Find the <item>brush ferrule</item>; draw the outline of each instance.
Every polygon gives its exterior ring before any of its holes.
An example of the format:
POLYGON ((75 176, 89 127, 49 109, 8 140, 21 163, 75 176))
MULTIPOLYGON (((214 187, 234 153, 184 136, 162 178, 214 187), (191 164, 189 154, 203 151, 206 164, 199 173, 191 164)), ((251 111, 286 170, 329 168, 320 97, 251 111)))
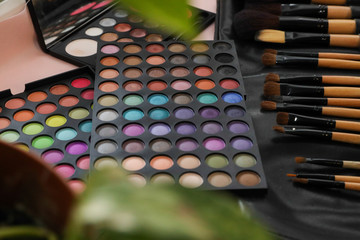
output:
POLYGON ((289 51, 285 51, 277 50, 277 53, 278 55, 293 56, 308 57, 317 58, 319 57, 319 53, 317 52, 305 52, 289 51))
POLYGON ((315 44, 325 46, 329 46, 330 44, 330 35, 328 34, 311 33, 291 32, 285 32, 285 41, 286 43, 297 44, 308 44, 312 45, 315 44))
POLYGON ((296 56, 277 55, 276 56, 276 63, 277 65, 294 66, 300 66, 317 67, 318 65, 318 60, 317 58, 313 58, 296 56))
POLYGON ((308 163, 320 165, 325 166, 339 167, 343 167, 343 162, 338 160, 319 159, 317 158, 309 158, 311 159, 306 159, 307 164, 308 163))
POLYGON ((316 106, 312 106, 297 104, 292 104, 284 103, 282 104, 277 104, 277 110, 290 112, 305 113, 311 113, 319 115, 322 115, 322 107, 316 106))
POLYGON ((309 137, 313 137, 325 139, 330 140, 332 139, 332 132, 328 131, 318 130, 312 129, 308 129, 292 127, 284 127, 284 132, 290 134, 300 136, 309 137))
POLYGON ((327 11, 327 7, 326 5, 322 5, 302 4, 282 4, 281 7, 281 14, 284 16, 306 16, 310 17, 327 18, 328 13, 327 11))
POLYGON ((336 124, 336 121, 331 119, 326 119, 311 117, 294 114, 289 114, 288 126, 289 125, 300 125, 311 126, 315 126, 323 128, 335 128, 336 124))
POLYGON ((297 177, 300 178, 307 178, 311 179, 311 178, 328 180, 333 181, 335 181, 335 177, 334 175, 320 174, 297 174, 297 177))
POLYGON ((326 98, 321 98, 303 97, 302 97, 284 96, 282 96, 282 101, 288 103, 300 104, 313 105, 319 105, 324 106, 328 105, 328 99, 326 98))
POLYGON ((308 32, 312 32, 327 33, 328 31, 328 20, 326 19, 320 18, 316 18, 285 16, 280 16, 279 19, 279 28, 286 31, 287 30, 293 31, 308 32))
POLYGON ((280 89, 281 95, 288 96, 304 96, 319 97, 323 97, 324 95, 324 88, 320 86, 303 86, 288 84, 280 84, 280 89))
POLYGON ((360 16, 360 7, 354 6, 349 6, 351 9, 352 18, 359 18, 360 16))
POLYGON ((326 180, 308 179, 308 184, 314 186, 318 187, 331 188, 345 188, 345 183, 343 182, 327 180, 326 180))
POLYGON ((346 3, 346 5, 353 6, 360 6, 360 1, 356 0, 347 0, 346 3))

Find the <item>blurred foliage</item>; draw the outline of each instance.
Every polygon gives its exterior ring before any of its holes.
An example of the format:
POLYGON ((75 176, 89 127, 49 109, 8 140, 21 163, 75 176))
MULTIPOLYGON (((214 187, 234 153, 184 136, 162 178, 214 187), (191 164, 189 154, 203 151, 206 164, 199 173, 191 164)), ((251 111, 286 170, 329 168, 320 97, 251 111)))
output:
POLYGON ((121 170, 117 169, 104 172, 98 172, 92 175, 87 188, 80 197, 72 217, 65 239, 70 240, 113 240, 117 239, 128 240, 224 240, 266 240, 273 239, 267 231, 255 221, 244 216, 235 200, 224 192, 218 193, 207 191, 186 189, 177 185, 151 184, 144 187, 139 187, 129 182, 121 170))
POLYGON ((135 12, 150 21, 163 25, 165 29, 171 33, 175 32, 178 36, 183 34, 182 38, 187 39, 191 39, 196 36, 198 32, 193 26, 192 18, 190 18, 191 14, 188 7, 187 0, 114 0, 123 6, 135 12))

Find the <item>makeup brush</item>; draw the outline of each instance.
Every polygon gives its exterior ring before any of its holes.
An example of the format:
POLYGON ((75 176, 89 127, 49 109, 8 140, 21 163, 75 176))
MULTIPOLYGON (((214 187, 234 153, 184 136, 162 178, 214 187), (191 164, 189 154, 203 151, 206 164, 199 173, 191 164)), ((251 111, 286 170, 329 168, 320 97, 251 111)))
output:
POLYGON ((360 17, 360 7, 354 6, 341 6, 327 5, 305 4, 291 4, 269 3, 248 3, 245 8, 259 11, 263 11, 278 15, 285 16, 303 16, 317 18, 340 19, 349 19, 356 18, 360 17))
POLYGON ((360 122, 350 121, 337 120, 313 117, 290 113, 284 112, 278 112, 277 115, 276 122, 281 125, 313 126, 314 127, 327 128, 344 130, 360 132, 360 122))
POLYGON ((277 111, 297 113, 305 114, 320 115, 338 117, 360 119, 360 110, 358 109, 351 108, 335 107, 319 106, 311 105, 293 104, 283 103, 278 103, 270 101, 262 101, 261 106, 262 110, 273 111, 277 111))
POLYGON ((330 75, 319 75, 315 74, 309 75, 297 75, 299 76, 294 75, 286 77, 282 76, 280 78, 279 74, 274 73, 270 73, 265 77, 265 81, 272 81, 282 83, 291 83, 295 84, 304 83, 317 85, 321 84, 338 85, 349 85, 360 86, 360 77, 356 76, 352 76, 330 75))
POLYGON ((316 18, 293 16, 279 16, 266 12, 246 9, 235 13, 233 23, 234 29, 239 38, 247 38, 254 35, 258 31, 264 29, 275 29, 287 31, 312 32, 319 33, 342 34, 359 34, 360 21, 351 19, 330 19, 316 18))
POLYGON ((336 5, 349 5, 351 6, 360 5, 360 2, 357 0, 251 0, 252 3, 275 3, 294 4, 317 4, 336 5))
POLYGON ((288 66, 295 67, 293 66, 302 67, 314 67, 312 68, 320 67, 324 68, 343 69, 349 69, 360 70, 360 61, 348 60, 339 59, 323 58, 304 57, 300 56, 293 56, 279 55, 268 53, 264 53, 262 57, 262 63, 266 66, 272 66, 276 65, 283 66, 288 66))
POLYGON ((359 161, 343 160, 330 159, 318 158, 298 157, 295 157, 295 162, 298 163, 306 163, 324 166, 337 167, 341 168, 356 169, 360 169, 360 163, 359 161))
POLYGON ((264 96, 280 96, 278 95, 287 96, 299 96, 322 97, 334 97, 355 98, 360 97, 360 88, 356 87, 348 87, 326 86, 315 86, 299 85, 273 82, 269 81, 270 82, 265 82, 264 87, 264 96))
POLYGON ((333 131, 321 130, 304 128, 294 127, 290 127, 274 126, 273 129, 278 132, 283 133, 300 136, 314 138, 314 137, 322 139, 340 142, 347 143, 356 144, 360 144, 360 134, 346 133, 333 131))
POLYGON ((312 186, 314 186, 324 188, 334 188, 345 189, 349 190, 360 191, 360 183, 351 182, 335 181, 328 180, 314 179, 299 178, 296 178, 292 179, 292 181, 297 183, 306 184, 312 186))
POLYGON ((358 48, 360 45, 360 36, 351 34, 329 34, 313 33, 291 32, 287 32, 279 30, 267 29, 258 31, 255 35, 255 41, 265 42, 285 44, 290 44, 309 45, 342 47, 351 48, 358 48))
POLYGON ((273 101, 279 103, 291 103, 296 104, 313 105, 328 106, 349 107, 360 108, 360 99, 356 98, 329 98, 309 97, 287 96, 270 96, 266 98, 270 101, 273 101))
POLYGON ((287 174, 288 177, 307 178, 316 179, 320 179, 334 181, 353 182, 355 182, 360 183, 360 177, 356 176, 339 175, 325 174, 313 174, 301 173, 299 174, 287 174))
POLYGON ((265 48, 264 53, 271 53, 277 55, 296 56, 308 57, 317 58, 330 58, 335 59, 354 60, 360 60, 360 54, 345 53, 329 52, 305 52, 293 51, 289 51, 270 49, 266 49, 265 48))

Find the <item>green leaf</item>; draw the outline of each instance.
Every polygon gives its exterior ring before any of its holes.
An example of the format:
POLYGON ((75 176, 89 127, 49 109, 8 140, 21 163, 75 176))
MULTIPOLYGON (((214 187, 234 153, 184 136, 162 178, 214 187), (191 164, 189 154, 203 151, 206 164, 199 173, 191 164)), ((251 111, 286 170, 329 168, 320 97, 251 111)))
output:
POLYGON ((159 24, 164 25, 165 29, 170 33, 174 32, 178 35, 183 35, 183 39, 191 39, 196 35, 198 31, 194 27, 191 16, 196 13, 190 11, 186 0, 115 0, 123 6, 129 9, 134 11, 148 20, 159 24))
POLYGON ((242 214, 236 200, 224 192, 218 193, 206 191, 186 189, 177 185, 148 185, 144 187, 138 187, 127 181, 124 173, 118 169, 94 173, 90 178, 88 186, 82 195, 74 211, 65 240, 113 240, 117 239, 128 240, 217 240, 223 239, 230 240, 267 240, 272 239, 267 231, 258 223, 242 214))

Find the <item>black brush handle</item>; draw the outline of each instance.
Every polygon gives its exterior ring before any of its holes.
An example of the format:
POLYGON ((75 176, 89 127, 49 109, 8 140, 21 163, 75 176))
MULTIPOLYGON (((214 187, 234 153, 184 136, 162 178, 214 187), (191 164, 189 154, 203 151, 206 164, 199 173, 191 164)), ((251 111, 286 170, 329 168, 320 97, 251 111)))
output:
POLYGON ((360 1, 358 0, 347 0, 346 3, 346 5, 353 6, 360 6, 360 1))
POLYGON ((276 63, 277 65, 292 66, 299 66, 314 67, 318 67, 318 58, 314 58, 297 56, 296 56, 277 55, 276 56, 276 63))
POLYGON ((360 16, 360 7, 356 6, 351 6, 350 5, 352 18, 359 18, 360 16))
POLYGON ((335 181, 335 177, 334 175, 322 174, 308 174, 302 173, 304 174, 297 174, 296 177, 301 178, 307 178, 311 179, 312 178, 317 179, 321 179, 326 180, 335 181))
POLYGON ((328 99, 326 98, 320 98, 306 97, 282 96, 282 101, 286 103, 302 104, 311 105, 316 105, 327 106, 328 104, 328 99))
POLYGON ((343 167, 343 161, 339 160, 332 160, 317 158, 307 158, 306 161, 306 163, 308 163, 320 165, 324 166, 339 167, 343 167))
POLYGON ((298 17, 288 16, 280 16, 279 19, 279 27, 281 30, 285 30, 305 32, 312 32, 327 33, 328 29, 329 23, 327 19, 319 18, 298 17))
POLYGON ((331 140, 332 138, 332 132, 328 131, 319 130, 311 129, 307 129, 292 127, 284 127, 284 132, 290 134, 299 136, 310 137, 323 138, 321 139, 331 140))
POLYGON ((344 182, 336 181, 326 180, 308 179, 308 185, 319 187, 326 188, 336 188, 345 189, 345 184, 344 182))
POLYGON ((306 16, 310 17, 327 18, 328 13, 327 9, 328 11, 327 5, 322 5, 302 4, 281 4, 281 14, 284 16, 306 16))
POLYGON ((323 97, 324 95, 324 88, 320 86, 304 86, 289 84, 280 84, 280 91, 281 95, 286 96, 300 96, 319 97, 323 97))
POLYGON ((321 34, 317 33, 311 33, 291 32, 285 32, 285 41, 286 43, 297 44, 309 44, 309 46, 311 46, 315 44, 317 45, 328 46, 330 45, 330 34, 324 34, 326 33, 321 34))
POLYGON ((277 50, 277 54, 279 55, 290 56, 297 56, 306 57, 317 58, 319 57, 319 53, 317 52, 309 52, 287 51, 277 50))
POLYGON ((335 128, 336 126, 336 121, 331 119, 327 119, 317 118, 313 117, 305 116, 294 114, 289 113, 289 116, 288 125, 295 125, 314 126, 324 128, 335 128))
POLYGON ((276 108, 280 111, 291 112, 306 113, 310 113, 318 115, 322 115, 322 107, 320 106, 303 105, 299 104, 292 104, 285 103, 281 104, 277 104, 276 108))

